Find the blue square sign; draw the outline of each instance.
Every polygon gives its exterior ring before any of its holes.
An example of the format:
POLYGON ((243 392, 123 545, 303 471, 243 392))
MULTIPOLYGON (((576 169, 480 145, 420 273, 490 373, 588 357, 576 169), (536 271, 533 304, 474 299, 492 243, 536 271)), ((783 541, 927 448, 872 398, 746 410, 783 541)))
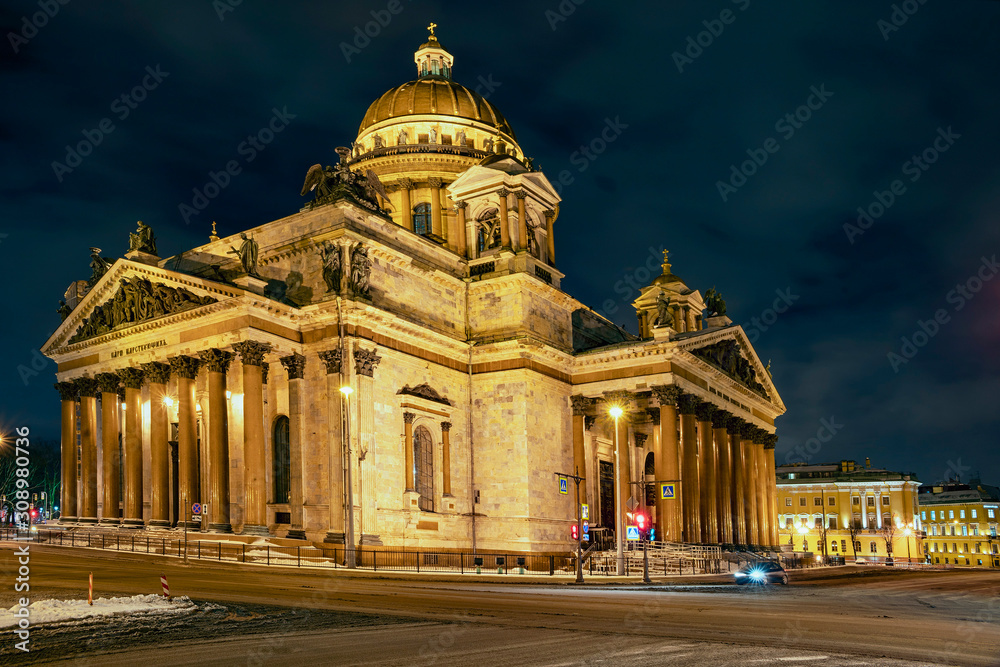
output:
POLYGON ((568 480, 564 477, 559 477, 559 490, 560 494, 568 494, 568 480))
POLYGON ((660 484, 660 499, 675 499, 675 484, 660 484))

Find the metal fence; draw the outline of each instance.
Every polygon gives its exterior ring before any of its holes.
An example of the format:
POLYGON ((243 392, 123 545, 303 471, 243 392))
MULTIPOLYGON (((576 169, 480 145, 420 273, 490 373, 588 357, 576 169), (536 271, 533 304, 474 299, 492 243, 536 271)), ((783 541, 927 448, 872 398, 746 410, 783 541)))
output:
MULTIPOLYGON (((348 550, 343 546, 327 545, 285 546, 248 544, 228 541, 210 541, 149 533, 87 532, 38 530, 29 532, 6 528, 0 530, 0 540, 25 540, 59 546, 80 547, 217 561, 249 563, 262 565, 305 566, 337 569, 347 567, 348 550)), ((554 575, 556 571, 568 568, 568 558, 559 556, 545 555, 478 554, 380 550, 356 548, 354 552, 357 567, 377 571, 482 573, 554 575)))

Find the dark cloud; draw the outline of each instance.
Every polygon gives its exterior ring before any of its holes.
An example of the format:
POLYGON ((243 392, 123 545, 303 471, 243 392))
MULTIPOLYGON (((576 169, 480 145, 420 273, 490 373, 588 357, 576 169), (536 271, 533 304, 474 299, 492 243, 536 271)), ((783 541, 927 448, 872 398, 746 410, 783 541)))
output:
POLYGON ((0 259, 7 292, 0 341, 5 351, 1 380, 5 427, 25 422, 56 438, 58 412, 50 364, 23 383, 18 367, 32 369, 32 353, 57 325, 56 301, 70 281, 87 276, 88 248, 96 244, 114 256, 125 251, 128 232, 140 217, 155 227, 165 256, 203 242, 214 219, 229 234, 297 211, 303 170, 352 140, 368 104, 392 86, 412 78, 412 54, 433 19, 444 45, 456 55, 456 78, 474 88, 480 77, 500 83, 489 97, 510 119, 523 146, 552 179, 566 169, 577 179, 565 189, 557 241, 566 290, 597 308, 612 299, 615 322, 634 328, 635 316, 615 286, 665 246, 672 251, 675 271, 696 288, 716 286, 728 299, 732 316, 749 328, 784 289, 799 296, 790 309, 757 335, 758 354, 770 360, 789 413, 779 421, 779 454, 815 435, 822 419, 834 416, 846 425, 817 458, 862 458, 936 480, 956 457, 996 483, 1000 478, 997 396, 1000 281, 989 283, 896 374, 886 356, 947 302, 948 293, 1000 249, 996 163, 1000 2, 927 3, 885 40, 876 22, 891 15, 892 2, 675 2, 657 6, 586 2, 552 29, 546 14, 560 3, 415 3, 403 0, 403 11, 347 63, 340 45, 387 3, 241 3, 220 20, 212 3, 70 2, 15 53, 8 36, 39 10, 36 2, 7 2, 0 11, 3 102, 0 112, 0 259), (206 209, 186 223, 178 210, 278 108, 297 117, 206 209), (116 128, 60 183, 51 167, 106 117, 116 128), (907 189, 852 245, 843 229, 898 178, 907 189), (725 202, 716 185, 770 137, 781 145, 725 202), (903 173, 905 163, 931 145, 940 127, 962 135, 915 183, 903 173), (673 57, 725 9, 736 18, 680 73, 673 57), (124 119, 116 118, 113 103, 158 66, 170 74, 124 119), (629 126, 581 173, 572 154, 597 136, 609 118, 629 126), (775 124, 807 102, 812 87, 824 86, 835 94, 787 139, 775 124))

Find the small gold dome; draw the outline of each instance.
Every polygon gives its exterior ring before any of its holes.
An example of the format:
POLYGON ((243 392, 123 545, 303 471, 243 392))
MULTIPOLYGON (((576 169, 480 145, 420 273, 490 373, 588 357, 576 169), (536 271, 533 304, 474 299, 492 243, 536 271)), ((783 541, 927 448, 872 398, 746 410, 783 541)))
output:
POLYGON ((493 105, 480 95, 449 79, 427 76, 401 85, 389 90, 370 106, 359 128, 359 136, 368 128, 383 121, 413 115, 442 115, 476 121, 498 129, 516 141, 515 133, 506 119, 493 105))

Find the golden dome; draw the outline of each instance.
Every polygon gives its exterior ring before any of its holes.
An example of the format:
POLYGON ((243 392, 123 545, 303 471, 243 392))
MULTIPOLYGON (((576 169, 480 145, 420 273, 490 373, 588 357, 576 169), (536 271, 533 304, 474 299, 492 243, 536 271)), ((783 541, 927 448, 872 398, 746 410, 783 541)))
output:
POLYGON ((476 121, 498 129, 516 141, 514 131, 504 117, 493 105, 480 95, 449 79, 441 77, 426 76, 390 89, 370 106, 359 128, 359 135, 368 128, 383 121, 413 115, 441 115, 476 121))

